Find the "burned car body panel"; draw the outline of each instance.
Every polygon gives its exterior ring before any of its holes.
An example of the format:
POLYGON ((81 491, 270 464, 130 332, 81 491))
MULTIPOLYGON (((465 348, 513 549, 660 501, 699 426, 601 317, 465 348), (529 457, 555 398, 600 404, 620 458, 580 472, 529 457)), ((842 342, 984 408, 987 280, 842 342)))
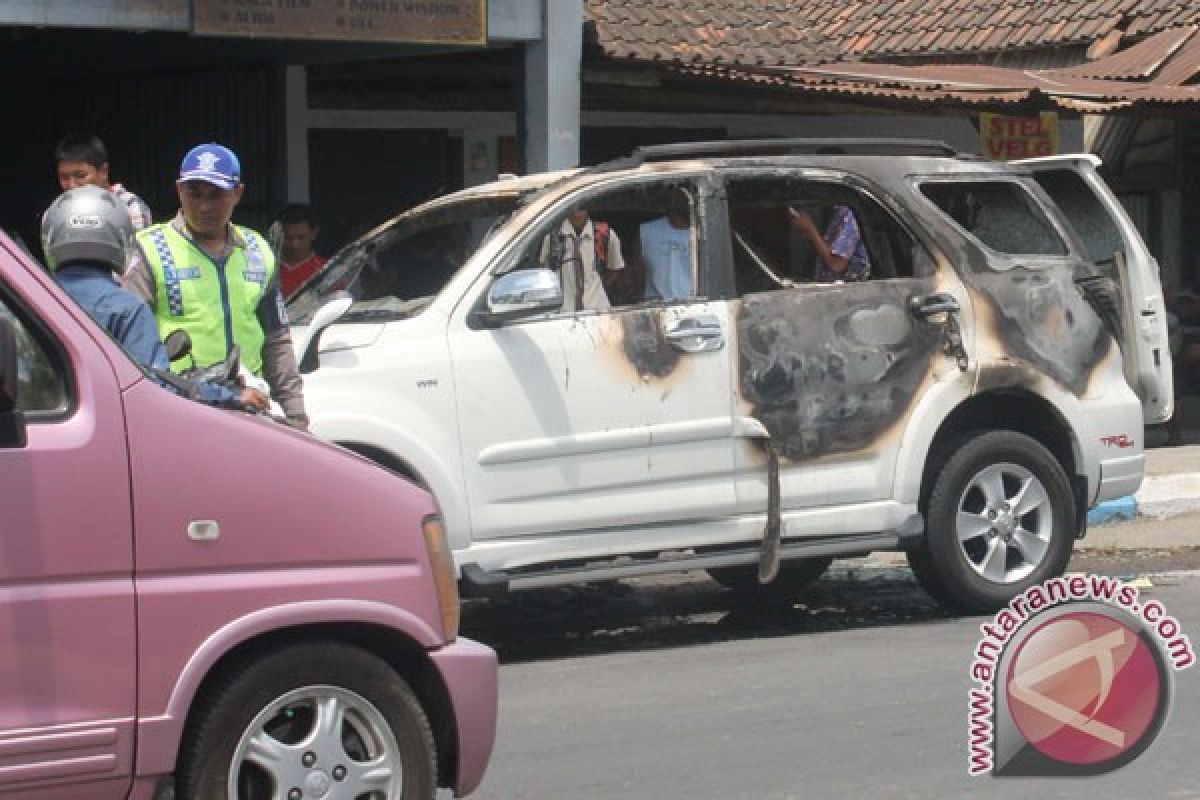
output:
POLYGON ((1060 269, 1035 271, 1024 269, 967 279, 978 289, 978 327, 987 334, 983 338, 995 346, 995 354, 989 360, 1005 358, 1028 365, 1037 373, 1047 376, 1075 395, 1082 396, 1093 378, 1094 371, 1115 344, 1096 314, 1074 287, 1069 271, 1060 269))
POLYGON ((910 299, 921 295, 930 284, 921 280, 872 283, 868 289, 850 285, 813 291, 796 290, 744 297, 738 310, 739 397, 753 407, 750 413, 764 423, 784 460, 800 460, 865 448, 902 419, 941 345, 942 332, 934 326, 917 321, 908 311, 910 299))

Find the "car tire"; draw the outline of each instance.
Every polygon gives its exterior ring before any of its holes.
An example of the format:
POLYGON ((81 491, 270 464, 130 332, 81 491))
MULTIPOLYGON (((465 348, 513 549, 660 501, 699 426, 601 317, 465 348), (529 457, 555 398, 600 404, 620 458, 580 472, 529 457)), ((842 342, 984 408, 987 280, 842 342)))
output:
POLYGON ((742 565, 707 569, 710 577, 727 588, 745 597, 767 600, 792 601, 805 587, 818 580, 828 569, 834 560, 829 557, 810 558, 787 560, 780 564, 778 576, 771 583, 763 584, 758 581, 758 565, 742 565))
POLYGON ((385 661, 362 649, 335 643, 310 643, 287 646, 233 671, 216 689, 201 696, 204 705, 189 724, 177 775, 178 800, 207 800, 218 797, 241 800, 275 797, 356 797, 373 789, 390 800, 432 800, 437 788, 436 750, 427 717, 409 686, 385 661))
POLYGON ((1014 431, 991 431, 959 440, 936 477, 925 509, 926 533, 920 544, 908 552, 908 561, 919 583, 942 604, 951 610, 968 613, 987 613, 1001 608, 1025 589, 1063 573, 1070 556, 1073 541, 1075 506, 1068 479, 1061 465, 1046 448, 1028 436, 1014 431))

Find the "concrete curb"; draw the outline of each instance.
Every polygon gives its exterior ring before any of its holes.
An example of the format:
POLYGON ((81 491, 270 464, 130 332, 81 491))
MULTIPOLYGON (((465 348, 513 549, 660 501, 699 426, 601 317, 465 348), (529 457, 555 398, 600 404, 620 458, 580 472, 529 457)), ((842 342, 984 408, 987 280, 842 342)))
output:
POLYGON ((1131 520, 1139 516, 1163 519, 1200 510, 1200 473, 1183 473, 1185 474, 1146 475, 1139 491, 1134 495, 1103 502, 1089 512, 1088 517, 1089 525, 1100 525, 1131 520))

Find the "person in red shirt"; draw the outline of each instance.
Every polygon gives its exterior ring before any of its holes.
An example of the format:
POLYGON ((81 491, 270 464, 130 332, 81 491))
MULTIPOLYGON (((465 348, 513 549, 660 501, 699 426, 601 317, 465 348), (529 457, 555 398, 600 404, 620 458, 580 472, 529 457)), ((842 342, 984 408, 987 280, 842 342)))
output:
POLYGON ((297 290, 322 268, 327 260, 314 251, 313 244, 319 232, 314 213, 308 204, 294 203, 286 206, 279 215, 280 251, 279 255, 281 290, 286 301, 290 300, 297 290))

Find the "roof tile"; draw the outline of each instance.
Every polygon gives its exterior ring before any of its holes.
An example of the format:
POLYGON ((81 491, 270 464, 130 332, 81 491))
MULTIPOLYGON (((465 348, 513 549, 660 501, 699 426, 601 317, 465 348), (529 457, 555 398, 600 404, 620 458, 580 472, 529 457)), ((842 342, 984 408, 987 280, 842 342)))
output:
POLYGON ((1121 22, 1125 28, 1125 41, 1136 40, 1171 27, 1200 24, 1200 3, 1195 0, 834 0, 585 0, 586 15, 596 23, 596 39, 602 51, 613 57, 669 60, 707 58, 728 60, 735 57, 748 63, 795 65, 847 59, 886 60, 889 56, 928 57, 970 50, 990 53, 1010 48, 1043 48, 1100 38, 1121 22))

